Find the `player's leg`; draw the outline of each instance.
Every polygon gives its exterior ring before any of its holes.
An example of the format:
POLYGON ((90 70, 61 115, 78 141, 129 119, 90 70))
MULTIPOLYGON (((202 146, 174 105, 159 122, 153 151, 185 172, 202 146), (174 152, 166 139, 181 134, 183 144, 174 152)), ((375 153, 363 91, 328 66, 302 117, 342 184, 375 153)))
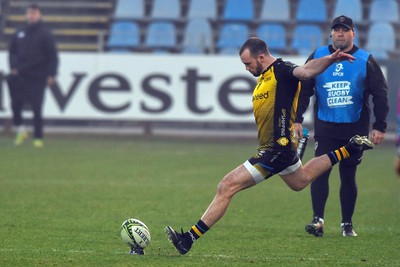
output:
POLYGON ((21 126, 23 121, 22 118, 23 98, 16 96, 12 96, 11 99, 11 104, 13 115, 13 123, 15 127, 21 126))
POLYGON ((357 155, 361 151, 372 149, 375 145, 366 137, 361 137, 357 135, 353 137, 349 140, 348 144, 321 156, 314 158, 309 161, 303 166, 298 167, 297 164, 289 167, 285 170, 280 173, 281 178, 285 181, 290 188, 295 191, 299 191, 303 189, 310 183, 332 167, 334 165, 340 161, 350 157, 352 154, 357 155))
POLYGON ((46 86, 46 79, 42 78, 38 78, 30 80, 31 88, 31 93, 29 96, 31 103, 33 114, 34 136, 34 146, 39 148, 43 146, 43 124, 42 109, 44 98, 44 94, 46 86))
POLYGON ((213 200, 208 208, 201 218, 201 219, 208 227, 212 227, 225 213, 232 198, 237 192, 255 185, 256 183, 252 177, 250 173, 243 165, 239 165, 236 169, 232 171, 223 178, 218 185, 216 194, 213 200))
MULTIPOLYGON (((326 202, 328 198, 329 194, 329 177, 332 169, 329 169, 312 182, 310 186, 311 199, 313 212, 313 217, 312 221, 305 226, 305 230, 310 234, 312 234, 317 237, 323 236, 324 230, 324 213, 326 202)), ((316 147, 315 154, 316 157, 326 154, 338 147, 345 145, 340 142, 338 144, 338 140, 326 137, 316 136, 315 139, 316 140, 315 147, 316 147)))
MULTIPOLYGON (((312 204, 313 212, 313 218, 317 217, 323 219, 324 217, 324 211, 325 207, 329 194, 329 177, 332 169, 329 169, 312 182, 310 188, 312 204)), ((324 137, 315 137, 316 141, 316 145, 315 156, 317 157, 328 153, 336 148, 346 144, 338 143, 335 139, 324 137)))
POLYGON ((360 155, 356 157, 353 157, 340 163, 339 167, 341 183, 340 192, 340 198, 342 214, 342 232, 343 236, 357 236, 353 228, 352 218, 354 213, 357 197, 358 192, 357 188, 356 179, 356 174, 357 166, 361 161, 362 154, 360 152, 360 155))
POLYGON ((205 233, 217 222, 223 217, 233 196, 238 192, 242 190, 255 185, 256 183, 251 174, 244 165, 240 165, 234 170, 229 173, 222 179, 218 185, 216 194, 213 200, 201 218, 196 224, 192 226, 190 230, 186 232, 181 231, 181 233, 176 232, 172 227, 168 226, 165 229, 168 238, 178 251, 182 254, 186 254, 191 248, 193 243, 205 233))
POLYGON ((329 178, 331 170, 331 169, 325 172, 312 182, 310 186, 311 198, 312 207, 313 211, 313 218, 305 227, 306 232, 313 235, 317 237, 322 237, 324 232, 324 213, 326 202, 328 198, 329 194, 329 178))
POLYGON ((324 217, 324 213, 325 207, 329 194, 329 177, 331 172, 331 168, 329 170, 325 172, 312 182, 310 186, 311 199, 313 212, 313 218, 317 217, 323 219, 324 217))
POLYGON ((14 140, 15 145, 21 145, 25 141, 28 136, 28 132, 23 123, 23 119, 22 114, 23 108, 25 101, 24 86, 23 88, 22 80, 19 76, 14 78, 13 88, 9 88, 10 90, 11 101, 11 105, 13 117, 13 124, 16 131, 15 142, 14 140))
MULTIPOLYGON (((281 177, 287 184, 290 188, 296 191, 302 190, 305 187, 315 179, 319 177, 320 178, 313 182, 314 183, 323 177, 321 175, 325 176, 321 184, 326 189, 328 189, 327 185, 330 171, 333 164, 336 164, 325 154, 320 156, 316 157, 311 160, 303 167, 298 167, 294 172, 290 173, 280 173, 281 177)), ((322 236, 323 234, 324 221, 323 221, 322 217, 318 217, 314 216, 314 218, 312 222, 306 225, 305 229, 308 233, 313 234, 316 236, 322 236)), ((322 197, 326 199, 328 195, 328 190, 322 193, 322 197)), ((326 203, 321 204, 322 212, 326 203)))
POLYGON ((290 188, 295 191, 300 191, 303 189, 320 175, 330 169, 333 165, 331 161, 327 155, 321 155, 323 156, 316 157, 307 162, 304 166, 298 166, 294 171, 290 172, 284 172, 280 173, 281 177, 290 188))

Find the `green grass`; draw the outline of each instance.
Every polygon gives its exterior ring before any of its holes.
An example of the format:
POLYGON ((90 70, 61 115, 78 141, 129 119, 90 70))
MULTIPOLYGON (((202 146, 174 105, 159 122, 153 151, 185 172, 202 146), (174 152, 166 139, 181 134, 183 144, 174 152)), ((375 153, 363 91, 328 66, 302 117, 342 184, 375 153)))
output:
MULTIPOLYGON (((225 217, 194 245, 191 252, 181 257, 166 239, 163 229, 169 224, 176 228, 188 229, 197 221, 213 197, 218 182, 223 175, 244 161, 255 152, 256 143, 247 141, 218 142, 163 140, 159 141, 134 137, 47 137, 44 150, 34 149, 29 142, 20 147, 13 147, 11 137, 0 136, 1 159, 0 180, 0 266, 236 266, 400 266, 400 229, 399 180, 393 173, 393 148, 388 145, 366 153, 358 175, 359 196, 354 221, 359 236, 355 238, 343 238, 340 232, 340 206, 338 198, 339 179, 336 166, 330 180, 331 192, 326 209, 326 232, 323 238, 316 238, 304 232, 304 226, 312 217, 309 189, 298 192, 291 191, 278 176, 235 196, 225 217), (146 222, 153 237, 144 257, 127 255, 128 247, 122 243, 119 233, 121 223, 132 216, 146 222)), ((312 150, 311 143, 305 159, 311 158, 312 150)))

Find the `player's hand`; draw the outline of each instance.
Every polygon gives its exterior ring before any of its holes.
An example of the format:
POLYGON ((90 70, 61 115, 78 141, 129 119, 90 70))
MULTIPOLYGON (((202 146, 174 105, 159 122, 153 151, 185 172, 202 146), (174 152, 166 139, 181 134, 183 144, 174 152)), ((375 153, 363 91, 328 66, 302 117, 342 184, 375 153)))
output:
POLYGON ((301 139, 303 136, 303 129, 301 123, 294 123, 294 127, 295 135, 297 139, 301 139))
POLYGON ((385 133, 379 131, 374 129, 373 131, 372 129, 371 136, 371 140, 374 144, 378 145, 379 144, 383 141, 385 137, 385 133))
POLYGON ((47 85, 50 86, 54 85, 55 81, 54 77, 50 76, 47 78, 47 85))
POLYGON ((334 62, 339 62, 345 60, 350 61, 348 62, 352 62, 357 59, 353 56, 347 53, 343 52, 342 53, 340 49, 337 49, 335 52, 330 55, 330 59, 334 62))

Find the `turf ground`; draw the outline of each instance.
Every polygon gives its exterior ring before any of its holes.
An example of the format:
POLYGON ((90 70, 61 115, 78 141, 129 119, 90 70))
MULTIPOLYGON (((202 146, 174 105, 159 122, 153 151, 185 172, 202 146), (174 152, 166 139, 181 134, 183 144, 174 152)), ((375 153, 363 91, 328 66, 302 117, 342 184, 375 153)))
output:
MULTIPOLYGON (((210 142, 187 140, 154 140, 135 137, 47 137, 44 150, 34 149, 30 142, 19 148, 13 147, 11 137, 0 136, 1 159, 0 182, 0 266, 280 266, 400 266, 400 228, 399 179, 393 174, 393 147, 387 144, 365 154, 358 178, 359 194, 354 221, 359 236, 355 238, 343 238, 340 232, 340 211, 338 197, 339 184, 336 167, 331 178, 331 192, 326 209, 326 232, 323 238, 315 238, 304 231, 305 224, 310 221, 312 215, 308 188, 300 192, 292 192, 279 177, 275 177, 257 186, 239 193, 233 200, 226 216, 198 241, 187 255, 181 257, 166 239, 163 229, 167 225, 187 229, 197 221, 213 197, 217 183, 224 174, 242 162, 255 152, 255 141, 210 142), (145 222, 150 228, 152 239, 144 257, 127 255, 128 247, 122 243, 119 233, 120 224, 129 217, 135 217, 145 222)), ((311 158, 311 143, 305 158, 311 158)))

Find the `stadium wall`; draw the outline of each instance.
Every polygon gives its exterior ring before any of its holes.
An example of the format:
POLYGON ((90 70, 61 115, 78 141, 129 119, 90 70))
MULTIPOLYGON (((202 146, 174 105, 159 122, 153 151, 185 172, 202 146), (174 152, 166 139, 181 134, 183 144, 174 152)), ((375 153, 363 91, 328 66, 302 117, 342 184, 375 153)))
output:
MULTIPOLYGON (((45 120, 58 121, 68 121, 71 126, 82 125, 74 122, 117 121, 146 122, 176 122, 207 123, 254 124, 251 103, 251 94, 257 80, 246 71, 238 56, 196 56, 159 54, 89 53, 74 53, 62 52, 60 56, 60 65, 57 85, 47 90, 45 99, 44 114, 45 120)), ((394 128, 396 120, 395 110, 397 90, 399 83, 397 75, 400 71, 398 61, 393 64, 387 62, 382 65, 385 73, 390 83, 390 95, 391 113, 389 117, 390 128, 394 128)), ((4 79, 0 83, 0 120, 6 120, 11 118, 8 89, 4 79)), ((8 74, 7 57, 6 52, 0 52, 0 70, 8 74)), ((284 58, 298 64, 304 64, 305 58, 301 57, 286 57, 284 58)), ((311 123, 311 108, 308 109, 305 124, 311 123)))

